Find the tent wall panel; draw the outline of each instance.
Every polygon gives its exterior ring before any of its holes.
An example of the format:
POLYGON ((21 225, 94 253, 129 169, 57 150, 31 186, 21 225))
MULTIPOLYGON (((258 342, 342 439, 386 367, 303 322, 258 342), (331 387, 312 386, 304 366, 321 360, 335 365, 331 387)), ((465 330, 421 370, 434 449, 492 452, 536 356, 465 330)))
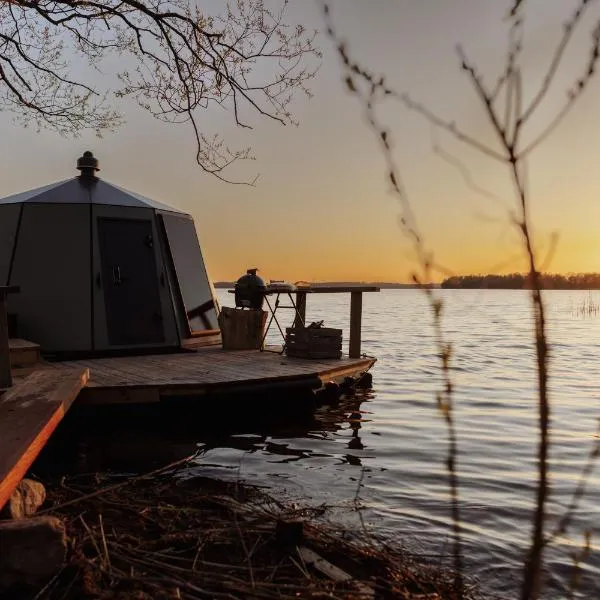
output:
POLYGON ((165 267, 160 249, 160 243, 154 243, 159 237, 155 211, 151 209, 94 204, 92 211, 92 229, 93 264, 92 279, 93 283, 94 329, 94 349, 99 351, 112 350, 122 350, 126 348, 169 347, 177 347, 180 343, 165 267), (99 228, 103 220, 113 220, 121 222, 129 220, 138 221, 149 221, 151 225, 153 250, 156 267, 156 278, 160 302, 160 311, 164 332, 164 339, 160 342, 133 344, 119 344, 111 343, 110 327, 111 319, 107 317, 107 311, 105 290, 106 286, 115 284, 111 280, 107 281, 106 268, 102 260, 102 246, 99 234, 99 228))
POLYGON ((190 334, 190 320, 194 330, 217 328, 218 304, 208 277, 193 221, 187 214, 104 181, 82 176, 0 199, 0 285, 15 284, 21 286, 21 293, 8 297, 9 310, 17 315, 20 335, 40 344, 44 352, 59 355, 101 353, 116 351, 134 354, 139 351, 179 348, 182 339, 190 334))
POLYGON ((167 277, 172 305, 174 309, 175 319, 179 337, 182 340, 190 337, 190 325, 187 318, 176 274, 175 269, 169 248, 166 231, 161 215, 157 215, 157 225, 160 234, 159 237, 160 247, 167 277))
POLYGON ((10 266, 18 226, 20 210, 22 205, 18 204, 8 204, 4 205, 0 205, 0 286, 7 285, 10 266))
POLYGON ((10 297, 9 310, 17 313, 20 335, 41 345, 43 351, 51 352, 86 350, 91 347, 91 315, 89 206, 69 204, 24 204, 10 283, 21 287, 21 292, 10 297))
POLYGON ((193 331, 198 331, 210 329, 218 329, 217 308, 211 285, 209 281, 197 234, 193 220, 189 217, 165 213, 161 215, 166 230, 169 249, 175 268, 183 302, 193 331))

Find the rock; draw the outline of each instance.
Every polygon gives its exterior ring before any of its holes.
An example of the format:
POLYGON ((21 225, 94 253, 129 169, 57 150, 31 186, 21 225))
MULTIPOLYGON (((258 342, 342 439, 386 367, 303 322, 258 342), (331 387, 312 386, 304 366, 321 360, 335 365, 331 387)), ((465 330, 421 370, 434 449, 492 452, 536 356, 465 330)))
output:
POLYGON ((32 516, 36 513, 37 509, 42 505, 46 497, 46 492, 44 486, 40 483, 36 481, 28 479, 23 479, 14 490, 9 500, 2 511, 2 516, 7 518, 16 519, 21 519, 32 516))
POLYGON ((304 527, 302 521, 294 520, 277 520, 276 527, 275 537, 278 544, 286 548, 293 548, 301 544, 304 538, 304 527))
POLYGON ((332 381, 326 383, 324 387, 317 392, 317 398, 320 405, 335 405, 338 401, 342 393, 340 386, 336 383, 332 381))
POLYGON ((46 580, 56 573, 63 565, 67 546, 67 540, 63 523, 55 517, 43 516, 0 523, 0 588, 6 588, 16 584, 35 584, 46 580))
POLYGON ((370 372, 362 373, 356 383, 356 387, 360 389, 371 389, 373 384, 373 376, 370 372))

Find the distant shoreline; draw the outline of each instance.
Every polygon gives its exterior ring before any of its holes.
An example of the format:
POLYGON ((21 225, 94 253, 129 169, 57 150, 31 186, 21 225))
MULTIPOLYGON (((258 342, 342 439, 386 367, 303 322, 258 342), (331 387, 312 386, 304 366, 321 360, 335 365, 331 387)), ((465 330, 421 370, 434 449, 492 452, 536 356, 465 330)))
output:
MULTIPOLYGON (((369 286, 378 287, 382 289, 414 289, 418 287, 416 284, 410 283, 377 282, 350 281, 321 281, 317 282, 307 282, 313 287, 333 287, 338 286, 342 287, 347 286, 369 286)), ((216 289, 231 289, 235 286, 235 282, 223 281, 218 281, 213 284, 216 289)), ((433 287, 440 287, 440 284, 433 284, 433 287)))
MULTIPOLYGON (((433 288, 452 289, 498 289, 517 290, 530 289, 528 274, 514 273, 505 275, 487 274, 452 276, 439 283, 430 284, 433 288)), ((544 273, 540 275, 542 289, 551 290, 600 290, 600 273, 574 273, 563 275, 544 273)), ((420 287, 413 283, 382 282, 374 281, 320 281, 318 282, 308 282, 312 287, 357 286, 373 286, 382 289, 415 289, 420 287)), ((233 289, 236 281, 219 281, 214 283, 214 287, 218 289, 233 289)))
MULTIPOLYGON (((531 289, 529 274, 513 273, 505 275, 486 274, 455 276, 446 279, 442 282, 440 287, 444 289, 505 289, 516 290, 531 289)), ((547 273, 540 273, 540 288, 548 290, 600 290, 600 273, 572 273, 563 275, 547 273)))

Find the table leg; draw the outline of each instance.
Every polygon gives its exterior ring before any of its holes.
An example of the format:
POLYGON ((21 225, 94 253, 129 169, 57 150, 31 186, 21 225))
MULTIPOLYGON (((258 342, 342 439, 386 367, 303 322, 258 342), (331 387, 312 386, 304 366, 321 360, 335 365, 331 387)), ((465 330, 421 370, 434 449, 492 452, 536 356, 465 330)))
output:
POLYGON ((282 354, 285 349, 285 335, 277 319, 276 314, 278 308, 280 304, 280 294, 278 293, 275 300, 274 309, 271 305, 267 297, 265 295, 265 300, 269 309, 271 316, 268 323, 263 336, 260 349, 261 351, 265 351, 265 343, 268 332, 273 321, 275 322, 279 331, 282 336, 284 343, 281 352, 276 353, 282 354))
POLYGON ((306 322, 306 292, 298 291, 296 293, 296 316, 293 325, 294 328, 299 327, 304 327, 306 322))
POLYGON ((270 315, 270 317, 264 332, 261 342, 260 347, 260 348, 261 353, 264 349, 264 344, 270 327, 274 317, 274 312, 269 302, 267 297, 265 295, 265 302, 266 302, 269 309, 270 315))
POLYGON ((280 300, 280 294, 277 294, 277 299, 275 304, 275 308, 273 313, 273 317, 283 339, 285 345, 285 335, 275 315, 276 312, 279 306, 280 300))
POLYGON ((12 379, 10 359, 8 328, 7 310, 6 295, 0 291, 0 389, 7 388, 12 386, 12 379))
POLYGON ((351 292, 350 321, 349 355, 352 358, 359 358, 361 355, 361 338, 362 316, 362 292, 351 292))

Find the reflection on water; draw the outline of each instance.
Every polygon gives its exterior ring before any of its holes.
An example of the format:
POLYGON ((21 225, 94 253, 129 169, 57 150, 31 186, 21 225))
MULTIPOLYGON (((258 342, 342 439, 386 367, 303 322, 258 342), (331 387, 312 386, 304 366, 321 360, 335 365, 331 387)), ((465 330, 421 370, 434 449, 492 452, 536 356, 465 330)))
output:
MULTIPOLYGON (((377 357, 373 391, 352 404, 319 411, 312 429, 257 436, 234 436, 225 445, 207 446, 196 471, 241 478, 317 504, 352 508, 359 481, 365 519, 374 530, 428 555, 444 557, 450 552, 450 517, 445 459, 447 447, 445 424, 435 409, 435 394, 440 382, 429 310, 420 293, 411 289, 364 295, 363 350, 377 357)), ((532 343, 530 307, 526 291, 442 291, 446 301, 445 331, 454 346, 453 376, 456 384, 456 417, 460 444, 459 463, 464 542, 469 573, 480 578, 485 588, 514 597, 521 577, 522 561, 530 540, 530 518, 534 506, 537 436, 534 349, 532 343)), ((551 349, 551 389, 553 408, 551 465, 552 469, 548 528, 552 528, 568 504, 593 442, 600 410, 600 317, 575 311, 589 292, 547 292, 551 349)), ((570 535, 557 541, 547 552, 547 598, 565 598, 572 573, 572 552, 582 545, 584 529, 596 532, 591 555, 583 565, 579 593, 581 598, 600 597, 600 549, 599 534, 600 478, 596 469, 589 478, 588 490, 576 513, 570 535)), ((327 326, 342 327, 348 340, 348 299, 341 295, 309 297, 307 316, 310 320, 326 319, 327 326)), ((222 304, 231 301, 222 293, 222 304)), ((350 510, 345 517, 356 518, 350 510)))
MULTIPOLYGON (((420 293, 411 289, 364 295, 363 350, 379 358, 374 371, 374 390, 343 399, 337 407, 320 408, 312 420, 288 429, 249 425, 229 434, 211 432, 212 424, 202 420, 155 433, 157 440, 149 445, 147 431, 113 431, 114 449, 103 446, 101 459, 121 460, 124 471, 146 459, 150 468, 182 457, 199 448, 202 452, 186 474, 241 479, 310 504, 334 506, 334 519, 355 520, 357 491, 368 528, 421 554, 443 561, 451 550, 447 475, 445 468, 447 441, 445 425, 435 407, 435 394, 440 381, 429 310, 420 293)), ((519 587, 523 558, 530 539, 530 521, 534 503, 537 440, 534 349, 532 343, 529 300, 525 291, 446 291, 445 330, 454 347, 453 375, 456 387, 456 419, 460 448, 458 460, 466 563, 469 574, 479 577, 485 589, 514 598, 519 587)), ((600 316, 579 314, 575 309, 589 292, 547 292, 551 348, 552 468, 548 528, 552 527, 568 505, 592 445, 600 410, 600 316)), ((578 595, 582 598, 600 598, 600 548, 599 535, 600 477, 596 469, 589 478, 587 491, 576 512, 570 535, 560 539, 547 551, 547 598, 565 598, 572 572, 572 554, 582 544, 584 529, 593 531, 591 556, 584 562, 578 595)), ((325 319, 328 326, 342 327, 347 341, 348 299, 336 294, 308 298, 307 318, 315 320, 325 319)), ((88 459, 98 450, 86 431, 88 459)), ((222 306, 232 301, 226 293, 219 294, 222 306)))

